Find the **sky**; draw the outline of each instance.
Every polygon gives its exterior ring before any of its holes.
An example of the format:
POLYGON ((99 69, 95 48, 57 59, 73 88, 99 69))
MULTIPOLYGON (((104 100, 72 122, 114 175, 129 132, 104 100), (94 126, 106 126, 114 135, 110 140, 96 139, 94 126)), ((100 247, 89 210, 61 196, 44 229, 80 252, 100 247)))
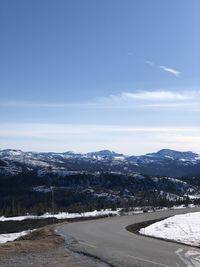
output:
POLYGON ((0 149, 10 148, 21 149, 25 151, 50 151, 61 152, 71 150, 77 152, 87 152, 108 149, 127 154, 137 155, 168 148, 182 151, 189 150, 200 153, 200 15, 200 0, 170 0, 166 1, 154 0, 83 0, 33 0, 2 0, 0 4, 0 149))

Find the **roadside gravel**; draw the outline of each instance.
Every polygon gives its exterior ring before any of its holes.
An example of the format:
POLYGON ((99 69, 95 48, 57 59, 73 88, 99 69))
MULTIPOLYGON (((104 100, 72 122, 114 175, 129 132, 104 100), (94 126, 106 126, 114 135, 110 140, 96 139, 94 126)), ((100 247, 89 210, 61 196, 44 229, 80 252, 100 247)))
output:
POLYGON ((87 266, 78 259, 77 259, 68 252, 64 245, 63 239, 54 232, 54 226, 47 226, 37 230, 29 235, 21 238, 22 239, 12 242, 10 242, 0 245, 0 267, 31 267, 35 266, 40 267, 46 266, 51 267, 85 267, 87 266))

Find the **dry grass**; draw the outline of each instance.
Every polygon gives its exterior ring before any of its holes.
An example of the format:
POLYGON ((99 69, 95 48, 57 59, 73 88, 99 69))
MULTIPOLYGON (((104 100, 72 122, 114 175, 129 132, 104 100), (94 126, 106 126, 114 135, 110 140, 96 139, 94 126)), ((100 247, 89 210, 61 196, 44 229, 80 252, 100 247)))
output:
POLYGON ((46 226, 41 228, 40 228, 26 236, 23 237, 17 240, 12 242, 8 242, 0 245, 0 258, 2 257, 6 257, 15 254, 22 253, 35 252, 50 249, 52 249, 59 246, 60 245, 64 243, 63 239, 54 232, 54 227, 52 226, 46 226))
POLYGON ((64 247, 64 240, 60 236, 56 234, 54 230, 55 226, 51 225, 40 228, 26 236, 23 237, 18 240, 12 242, 8 242, 0 245, 0 267, 8 267, 12 266, 19 267, 27 267, 38 266, 42 267, 46 266, 51 267, 87 267, 87 265, 83 263, 78 259, 73 257, 64 247))

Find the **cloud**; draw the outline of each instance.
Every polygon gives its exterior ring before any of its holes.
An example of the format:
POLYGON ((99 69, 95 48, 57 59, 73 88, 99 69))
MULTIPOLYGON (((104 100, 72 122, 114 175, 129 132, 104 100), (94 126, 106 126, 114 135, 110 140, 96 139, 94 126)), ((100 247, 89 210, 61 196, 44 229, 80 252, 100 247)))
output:
POLYGON ((172 68, 167 67, 162 65, 158 66, 152 61, 150 60, 144 60, 144 63, 152 67, 159 67, 160 69, 170 73, 176 76, 177 78, 181 73, 181 72, 172 68))
POLYGON ((175 69, 164 66, 159 66, 159 68, 174 75, 177 77, 181 74, 181 72, 176 70, 175 69))
POLYGON ((148 91, 142 90, 144 91, 128 92, 122 92, 118 94, 114 95, 110 95, 105 97, 101 97, 94 99, 88 100, 88 102, 66 103, 48 103, 26 102, 16 102, 12 101, 8 102, 0 102, 0 107, 5 108, 28 108, 33 109, 37 108, 50 109, 112 109, 139 109, 143 108, 148 109, 157 109, 166 108, 181 109, 187 108, 198 111, 200 110, 200 92, 196 91, 182 91, 156 90, 148 91))
POLYGON ((6 107, 23 108, 61 108, 86 108, 86 107, 90 108, 90 107, 92 108, 96 106, 96 103, 88 102, 67 103, 48 103, 42 102, 36 103, 38 102, 20 101, 2 101, 4 102, 0 102, 0 107, 6 107))
POLYGON ((174 69, 175 68, 170 68, 166 66, 162 65, 158 66, 152 61, 148 60, 144 60, 144 63, 152 67, 158 67, 164 71, 173 74, 171 75, 175 75, 177 77, 181 75, 181 72, 174 69))
POLYGON ((154 66, 154 62, 147 60, 144 61, 147 65, 154 66))
POLYGON ((105 148, 129 154, 139 154, 157 150, 163 148, 171 148, 176 149, 200 151, 200 127, 162 127, 140 126, 118 125, 74 124, 54 124, 32 123, 0 123, 1 130, 0 135, 1 148, 15 148, 34 151, 54 151, 61 152, 69 150, 80 152, 85 152, 104 149, 105 148))
POLYGON ((139 92, 133 93, 125 92, 121 94, 121 98, 124 99, 149 100, 154 100, 152 101, 159 100, 166 100, 164 101, 173 100, 179 101, 184 100, 189 100, 193 99, 193 96, 187 93, 180 93, 169 91, 141 91, 139 92))
POLYGON ((108 103, 112 104, 123 103, 133 103, 138 104, 145 103, 152 103, 157 102, 157 104, 163 103, 168 102, 166 103, 173 102, 180 102, 189 101, 193 102, 194 100, 198 102, 198 98, 200 101, 200 93, 191 91, 192 92, 186 92, 188 91, 182 92, 178 92, 163 90, 159 90, 161 91, 147 91, 127 92, 123 92, 117 95, 110 95, 109 97, 99 98, 100 103, 108 103))
POLYGON ((200 112, 200 92, 196 91, 178 91, 160 90, 152 91, 148 91, 126 92, 122 92, 122 93, 101 98, 98 99, 99 107, 107 108, 124 109, 143 109, 150 110, 154 109, 161 110, 163 109, 168 110, 177 110, 185 112, 187 110, 191 112, 200 112))
POLYGON ((141 105, 140 104, 140 108, 153 109, 157 109, 178 110, 183 110, 199 112, 200 110, 200 102, 170 102, 166 103, 149 103, 141 105))

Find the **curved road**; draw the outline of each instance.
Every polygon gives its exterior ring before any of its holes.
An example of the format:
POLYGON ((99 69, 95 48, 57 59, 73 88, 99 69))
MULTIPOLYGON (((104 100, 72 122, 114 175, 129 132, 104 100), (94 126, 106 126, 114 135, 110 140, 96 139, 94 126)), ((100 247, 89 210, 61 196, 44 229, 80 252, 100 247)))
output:
POLYGON ((63 236, 64 236, 71 250, 78 252, 83 252, 97 257, 107 262, 112 265, 119 267, 134 267, 138 266, 149 267, 200 267, 200 249, 165 241, 134 234, 127 231, 125 227, 131 224, 175 215, 176 214, 181 214, 191 212, 200 211, 200 209, 184 209, 179 210, 172 210, 129 216, 113 217, 102 219, 63 224, 62 226, 57 227, 57 232, 63 236))

